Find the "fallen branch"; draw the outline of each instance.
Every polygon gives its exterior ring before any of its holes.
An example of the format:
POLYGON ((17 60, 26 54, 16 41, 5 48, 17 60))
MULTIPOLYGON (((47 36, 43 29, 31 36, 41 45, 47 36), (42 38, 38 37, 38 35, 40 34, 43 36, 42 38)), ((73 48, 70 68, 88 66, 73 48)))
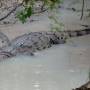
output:
POLYGON ((19 4, 11 10, 8 14, 1 18, 0 17, 0 21, 2 21, 10 15, 15 11, 16 11, 17 8, 21 6, 22 6, 23 3, 21 3, 19 4))

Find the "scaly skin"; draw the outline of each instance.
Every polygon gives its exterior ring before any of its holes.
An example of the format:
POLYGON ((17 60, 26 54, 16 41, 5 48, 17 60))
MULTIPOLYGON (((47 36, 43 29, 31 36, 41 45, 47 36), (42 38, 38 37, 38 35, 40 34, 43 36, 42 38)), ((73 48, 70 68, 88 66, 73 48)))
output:
POLYGON ((84 29, 86 30, 78 31, 45 31, 37 32, 33 32, 19 36, 20 37, 17 37, 11 41, 11 45, 9 45, 6 47, 2 48, 1 52, 0 53, 1 56, 4 51, 5 55, 8 55, 5 53, 10 53, 11 56, 9 57, 20 55, 34 55, 34 51, 35 52, 38 50, 42 50, 48 48, 49 48, 54 44, 64 44, 68 38, 69 37, 84 36, 82 35, 90 34, 90 29, 84 29))

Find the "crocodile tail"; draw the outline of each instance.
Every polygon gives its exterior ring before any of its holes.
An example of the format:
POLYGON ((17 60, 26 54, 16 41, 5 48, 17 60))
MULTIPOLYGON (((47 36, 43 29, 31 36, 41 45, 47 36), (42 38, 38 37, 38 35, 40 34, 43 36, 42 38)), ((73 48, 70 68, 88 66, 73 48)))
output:
POLYGON ((73 37, 82 36, 90 34, 90 28, 86 28, 88 29, 79 30, 73 31, 68 31, 69 37, 73 37))

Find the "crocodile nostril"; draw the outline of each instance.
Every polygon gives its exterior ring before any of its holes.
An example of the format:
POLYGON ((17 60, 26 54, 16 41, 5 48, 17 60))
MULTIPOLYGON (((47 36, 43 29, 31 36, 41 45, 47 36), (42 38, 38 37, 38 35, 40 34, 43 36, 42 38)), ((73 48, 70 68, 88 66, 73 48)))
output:
POLYGON ((4 43, 4 41, 1 42, 4 43))

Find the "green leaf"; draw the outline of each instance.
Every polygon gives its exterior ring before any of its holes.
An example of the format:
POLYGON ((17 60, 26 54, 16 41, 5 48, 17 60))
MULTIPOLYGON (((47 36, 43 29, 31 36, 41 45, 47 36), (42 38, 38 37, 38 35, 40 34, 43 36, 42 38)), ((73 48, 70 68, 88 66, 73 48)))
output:
MULTIPOLYGON (((51 10, 57 6, 57 5, 61 3, 61 1, 62 1, 64 0, 22 0, 25 2, 23 3, 24 9, 17 13, 17 17, 22 23, 26 22, 27 18, 31 18, 29 17, 33 14, 34 10, 33 12, 34 8, 34 7, 37 2, 38 1, 40 1, 45 4, 43 5, 46 6, 48 8, 50 9, 48 10, 51 10)), ((54 17, 53 20, 57 23, 58 23, 55 19, 54 17)), ((52 17, 51 16, 51 18, 52 18, 52 17)))
POLYGON ((30 17, 33 13, 32 8, 30 6, 27 10, 27 17, 30 17))

